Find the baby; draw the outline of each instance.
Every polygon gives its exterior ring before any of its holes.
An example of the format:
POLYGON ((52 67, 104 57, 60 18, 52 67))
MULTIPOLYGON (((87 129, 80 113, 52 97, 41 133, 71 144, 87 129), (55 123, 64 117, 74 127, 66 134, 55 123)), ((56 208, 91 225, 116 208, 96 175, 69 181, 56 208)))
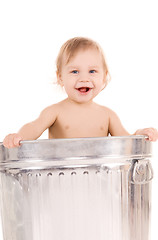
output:
MULTIPOLYGON (((48 127, 49 131, 49 138, 70 138, 93 137, 104 137, 109 135, 114 136, 126 136, 130 135, 122 125, 118 116, 110 109, 95 103, 93 100, 107 85, 109 77, 109 73, 102 49, 96 42, 90 39, 79 37, 68 40, 61 48, 56 62, 57 68, 57 83, 62 87, 64 87, 67 94, 67 98, 60 102, 47 107, 41 113, 37 119, 23 126, 18 133, 10 134, 6 136, 3 142, 4 146, 8 148, 20 146, 20 140, 34 140, 40 137, 40 136, 48 127)), ((146 135, 150 141, 156 141, 158 138, 158 133, 156 129, 152 128, 146 128, 135 131, 134 135, 146 135)))

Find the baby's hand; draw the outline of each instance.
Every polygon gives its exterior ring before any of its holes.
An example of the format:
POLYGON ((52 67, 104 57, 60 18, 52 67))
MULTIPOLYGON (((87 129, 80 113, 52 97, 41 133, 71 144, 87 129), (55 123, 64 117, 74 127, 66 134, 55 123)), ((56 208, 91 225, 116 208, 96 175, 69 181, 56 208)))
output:
POLYGON ((146 129, 141 129, 137 130, 135 134, 133 135, 146 135, 147 136, 149 141, 157 141, 158 137, 158 133, 157 129, 153 128, 144 128, 146 129))
POLYGON ((22 139, 22 138, 19 134, 15 133, 14 134, 10 134, 5 137, 3 141, 3 145, 8 148, 11 148, 20 146, 20 142, 22 139))

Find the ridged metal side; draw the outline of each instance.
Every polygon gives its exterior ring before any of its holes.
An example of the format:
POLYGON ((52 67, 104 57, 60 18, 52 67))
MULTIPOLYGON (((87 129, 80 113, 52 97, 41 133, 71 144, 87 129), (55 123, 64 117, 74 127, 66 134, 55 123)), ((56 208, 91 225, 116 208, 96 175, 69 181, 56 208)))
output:
MULTIPOLYGON (((125 164, 115 164, 111 163, 93 166, 85 166, 79 167, 39 169, 23 170, 17 170, 16 175, 9 168, 6 173, 1 173, 1 190, 3 190, 2 201, 2 212, 3 228, 5 240, 71 240, 103 240, 107 239, 112 240, 149 240, 149 234, 150 206, 151 202, 150 197, 151 180, 150 176, 148 181, 133 183, 133 174, 135 165, 137 160, 125 161, 125 164)), ((149 161, 145 160, 147 166, 149 161)), ((146 173, 145 177, 150 174, 146 173)))

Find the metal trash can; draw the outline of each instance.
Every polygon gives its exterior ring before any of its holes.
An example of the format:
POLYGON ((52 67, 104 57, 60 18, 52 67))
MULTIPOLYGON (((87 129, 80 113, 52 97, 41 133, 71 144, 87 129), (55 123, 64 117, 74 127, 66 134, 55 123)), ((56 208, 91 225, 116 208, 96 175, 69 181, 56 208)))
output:
POLYGON ((0 143, 0 191, 2 226, 3 230, 4 240, 107 240, 149 240, 150 236, 151 181, 153 176, 152 168, 150 163, 151 155, 151 142, 147 141, 144 136, 132 136, 128 137, 77 138, 71 139, 60 139, 29 141, 23 141, 21 147, 12 149, 7 149, 0 143))

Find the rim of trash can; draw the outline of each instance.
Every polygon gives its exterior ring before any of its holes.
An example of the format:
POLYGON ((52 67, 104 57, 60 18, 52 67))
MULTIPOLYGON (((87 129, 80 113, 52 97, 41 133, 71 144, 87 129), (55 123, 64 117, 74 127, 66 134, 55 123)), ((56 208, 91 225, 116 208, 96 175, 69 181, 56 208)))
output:
POLYGON ((145 136, 137 136, 133 135, 131 136, 121 136, 117 137, 113 136, 107 137, 83 138, 52 139, 21 141, 21 146, 19 147, 8 149, 4 147, 2 143, 0 143, 0 165, 3 166, 3 164, 16 162, 19 161, 24 162, 36 160, 45 161, 53 161, 60 160, 65 161, 68 159, 83 159, 90 158, 94 159, 99 158, 138 158, 151 157, 152 152, 151 143, 145 136))

